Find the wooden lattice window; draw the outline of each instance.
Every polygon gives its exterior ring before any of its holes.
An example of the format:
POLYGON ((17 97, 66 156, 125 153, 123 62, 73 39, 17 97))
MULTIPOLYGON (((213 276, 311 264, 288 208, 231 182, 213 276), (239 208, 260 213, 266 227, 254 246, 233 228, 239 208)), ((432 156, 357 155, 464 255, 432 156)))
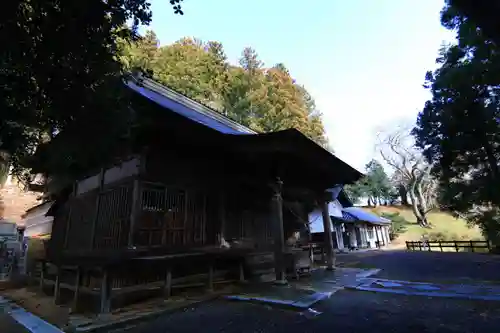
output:
POLYGON ((206 216, 206 196, 204 193, 190 192, 177 188, 161 186, 144 186, 142 192, 141 211, 135 235, 135 244, 139 246, 151 246, 180 247, 204 244, 206 240, 205 236, 206 216))

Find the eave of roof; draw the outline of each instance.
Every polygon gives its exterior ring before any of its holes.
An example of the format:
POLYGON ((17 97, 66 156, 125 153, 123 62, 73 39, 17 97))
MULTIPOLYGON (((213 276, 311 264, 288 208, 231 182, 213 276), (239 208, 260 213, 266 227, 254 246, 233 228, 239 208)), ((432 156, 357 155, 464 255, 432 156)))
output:
POLYGON ((350 184, 355 182, 364 176, 363 174, 316 143, 308 138, 298 130, 292 128, 285 130, 255 135, 236 136, 228 135, 236 148, 250 158, 253 155, 260 158, 266 155, 275 158, 274 164, 278 164, 289 163, 281 166, 284 170, 293 169, 289 162, 291 161, 282 161, 277 157, 279 152, 292 156, 300 156, 303 162, 310 163, 314 163, 314 169, 319 170, 325 174, 331 175, 330 179, 325 179, 325 186, 330 187, 341 184, 350 184))
POLYGON ((267 158, 273 166, 283 170, 290 170, 290 160, 280 158, 278 154, 283 153, 289 156, 298 156, 305 161, 318 164, 315 168, 322 171, 325 175, 331 175, 334 169, 334 177, 327 177, 324 184, 328 186, 334 185, 335 181, 341 181, 345 184, 355 182, 364 175, 320 146, 295 129, 290 129, 268 133, 258 133, 226 117, 218 112, 207 107, 152 80, 139 75, 133 76, 125 83, 130 89, 162 107, 223 134, 218 144, 232 146, 243 156, 260 160, 267 158), (332 168, 323 171, 327 164, 332 168))

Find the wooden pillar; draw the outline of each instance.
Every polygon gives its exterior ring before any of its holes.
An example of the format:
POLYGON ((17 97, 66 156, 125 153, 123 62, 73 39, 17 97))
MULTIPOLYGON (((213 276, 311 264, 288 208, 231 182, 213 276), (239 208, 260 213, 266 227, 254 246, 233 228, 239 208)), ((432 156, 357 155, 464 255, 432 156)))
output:
POLYGON ((242 260, 244 259, 240 260, 239 265, 239 280, 240 282, 244 282, 245 281, 244 264, 244 260, 242 260))
POLYGON ((219 246, 225 246, 226 241, 225 238, 226 213, 226 204, 225 200, 226 198, 224 192, 221 192, 219 196, 219 221, 220 221, 219 225, 218 238, 219 246))
POLYGON ((108 270, 104 267, 101 283, 101 287, 100 294, 101 298, 100 303, 100 312, 101 314, 105 314, 110 312, 111 302, 110 298, 111 294, 111 287, 110 278, 108 270))
POLYGON ((46 270, 46 263, 45 261, 41 261, 40 281, 39 282, 40 288, 43 292, 44 287, 44 283, 46 270))
POLYGON ((390 244, 391 243, 390 232, 390 227, 388 226, 384 226, 384 228, 386 235, 387 240, 387 244, 390 244))
POLYGON ((324 238, 325 236, 324 244, 326 259, 326 270, 335 270, 335 256, 333 247, 332 232, 332 226, 331 219, 329 213, 328 201, 326 193, 322 199, 322 212, 324 231, 324 238))
POLYGON ((54 292, 53 296, 54 300, 54 304, 58 304, 60 299, 60 289, 61 273, 61 269, 62 268, 58 267, 56 269, 56 278, 54 286, 54 292))
POLYGON ((172 273, 171 266, 167 266, 166 269, 165 279, 164 292, 164 296, 168 298, 171 297, 172 291, 172 273))
POLYGON ((311 227, 309 223, 306 224, 308 240, 308 244, 309 258, 312 265, 314 262, 314 255, 312 245, 312 236, 311 227))
POLYGON ((76 272, 75 283, 75 287, 73 301, 73 309, 76 310, 78 309, 78 302, 80 290, 81 282, 82 271, 81 267, 77 267, 76 272))
POLYGON ((91 251, 94 248, 96 228, 99 216, 100 204, 101 198, 101 194, 104 184, 104 179, 105 171, 102 167, 99 174, 99 186, 97 195, 96 199, 94 215, 92 223, 91 236, 89 247, 91 251))
POLYGON ((214 262, 212 261, 211 260, 209 264, 208 275, 208 289, 211 293, 214 289, 214 262))
POLYGON ((64 243, 63 248, 66 249, 68 244, 68 240, 71 224, 72 208, 74 204, 73 202, 75 197, 77 196, 77 186, 78 182, 74 182, 73 184, 73 188, 72 193, 69 198, 68 201, 69 206, 66 220, 66 224, 64 238, 64 243))
POLYGON ((284 236, 283 213, 282 184, 283 185, 282 181, 278 178, 274 186, 273 206, 274 214, 273 219, 274 229, 273 227, 274 235, 274 251, 276 284, 281 284, 279 285, 287 284, 285 266, 285 241, 284 236))
POLYGON ((341 225, 337 225, 336 224, 335 229, 337 243, 337 247, 340 251, 341 250, 344 248, 343 239, 342 229, 341 225))
POLYGON ((142 200, 141 196, 140 181, 136 178, 133 183, 132 205, 131 209, 131 213, 129 225, 128 238, 128 247, 130 248, 134 246, 134 234, 138 219, 140 215, 140 212, 142 208, 142 200))
POLYGON ((377 228, 380 235, 381 240, 382 242, 382 246, 385 246, 385 238, 382 231, 382 227, 380 226, 377 227, 377 228))
POLYGON ((379 236, 378 230, 378 226, 375 225, 374 227, 374 231, 376 236, 377 242, 377 248, 380 248, 381 246, 379 236))

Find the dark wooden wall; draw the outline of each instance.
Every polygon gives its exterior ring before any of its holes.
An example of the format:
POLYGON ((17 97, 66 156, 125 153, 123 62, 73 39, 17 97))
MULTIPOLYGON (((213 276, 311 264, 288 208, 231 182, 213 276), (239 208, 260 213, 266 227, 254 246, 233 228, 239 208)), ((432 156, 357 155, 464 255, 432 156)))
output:
MULTIPOLYGON (((238 176, 238 169, 227 172, 231 165, 225 165, 223 160, 171 150, 165 150, 155 150, 144 155, 142 172, 138 177, 133 176, 78 195, 73 194, 55 218, 53 248, 73 253, 86 253, 96 251, 123 250, 131 246, 137 248, 161 248, 175 251, 196 247, 219 245, 220 235, 222 229, 226 240, 248 240, 252 248, 267 248, 272 238, 272 191, 265 182, 245 181, 244 175, 238 176), (130 229, 133 212, 134 183, 136 179, 139 184, 139 201, 135 221, 131 234, 130 229)), ((285 223, 289 222, 292 226, 286 229, 292 231, 297 230, 297 218, 286 209, 284 210, 285 223)))

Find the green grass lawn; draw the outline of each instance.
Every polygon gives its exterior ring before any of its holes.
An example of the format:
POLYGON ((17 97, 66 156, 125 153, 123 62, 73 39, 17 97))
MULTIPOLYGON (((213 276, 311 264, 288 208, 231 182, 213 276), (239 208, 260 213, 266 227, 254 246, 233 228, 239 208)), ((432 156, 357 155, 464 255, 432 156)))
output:
POLYGON ((400 217, 407 221, 403 223, 404 229, 395 241, 394 244, 403 244, 407 241, 416 241, 421 240, 424 234, 428 235, 432 238, 439 238, 439 240, 484 240, 479 227, 469 227, 463 219, 455 218, 449 214, 444 212, 430 212, 428 215, 428 220, 431 224, 431 228, 423 228, 418 225, 411 209, 404 207, 398 207, 394 206, 390 207, 381 206, 376 208, 366 208, 379 215, 386 214, 393 214, 398 213, 400 217))

